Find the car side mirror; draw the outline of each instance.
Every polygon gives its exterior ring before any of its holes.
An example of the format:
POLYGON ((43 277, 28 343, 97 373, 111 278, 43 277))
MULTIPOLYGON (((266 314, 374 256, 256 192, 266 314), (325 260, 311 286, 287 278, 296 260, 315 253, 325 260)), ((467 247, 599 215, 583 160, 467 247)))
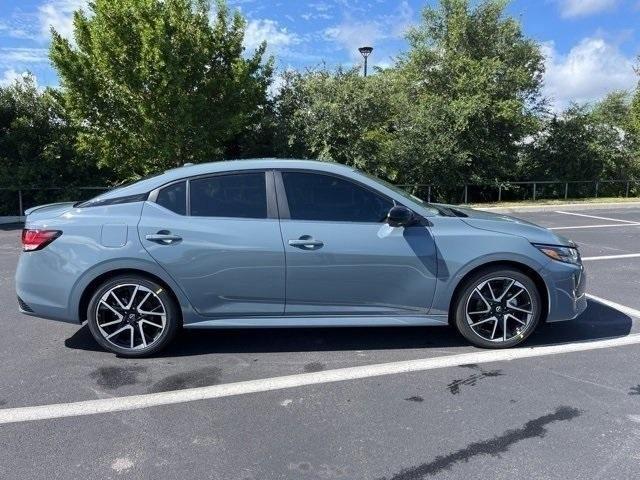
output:
POLYGON ((398 205, 393 207, 389 212, 386 220, 389 226, 394 227, 406 227, 414 223, 415 217, 413 211, 406 207, 398 205))

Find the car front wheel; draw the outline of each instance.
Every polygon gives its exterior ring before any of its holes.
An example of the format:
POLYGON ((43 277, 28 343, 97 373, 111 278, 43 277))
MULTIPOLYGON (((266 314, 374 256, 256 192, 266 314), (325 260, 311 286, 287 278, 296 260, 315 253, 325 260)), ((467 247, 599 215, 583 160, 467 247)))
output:
POLYGON ((474 345, 484 348, 508 348, 520 344, 534 331, 540 320, 542 303, 539 291, 532 279, 518 270, 506 268, 494 268, 482 271, 468 279, 462 287, 455 306, 454 321, 459 332, 474 345))
POLYGON ((179 324, 179 312, 176 304, 171 295, 162 286, 141 276, 129 275, 111 279, 98 288, 92 297, 88 309, 88 326, 95 340, 105 349, 125 357, 141 357, 155 354, 164 348, 175 337, 179 324))

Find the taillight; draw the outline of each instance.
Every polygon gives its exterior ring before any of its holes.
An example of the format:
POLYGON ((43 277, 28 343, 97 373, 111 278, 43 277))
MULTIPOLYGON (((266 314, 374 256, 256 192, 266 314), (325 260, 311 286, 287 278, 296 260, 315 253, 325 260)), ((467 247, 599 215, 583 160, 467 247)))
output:
POLYGON ((23 251, 28 252, 42 249, 52 242, 62 234, 62 231, 56 230, 23 229, 22 234, 22 239, 23 251))

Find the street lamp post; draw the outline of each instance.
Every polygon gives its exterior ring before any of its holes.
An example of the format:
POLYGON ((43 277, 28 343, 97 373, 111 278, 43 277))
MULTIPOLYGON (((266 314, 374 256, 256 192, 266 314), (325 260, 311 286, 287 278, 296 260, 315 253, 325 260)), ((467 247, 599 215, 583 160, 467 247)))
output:
POLYGON ((358 49, 361 54, 364 58, 364 74, 365 78, 367 76, 368 64, 368 58, 371 54, 373 52, 373 48, 372 47, 364 46, 366 47, 361 47, 358 49))

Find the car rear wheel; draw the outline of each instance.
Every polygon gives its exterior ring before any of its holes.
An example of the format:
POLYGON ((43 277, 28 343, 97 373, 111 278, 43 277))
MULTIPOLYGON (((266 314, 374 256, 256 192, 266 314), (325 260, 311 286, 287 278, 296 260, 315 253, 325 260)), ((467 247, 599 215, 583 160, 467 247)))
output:
POLYGON ((98 288, 92 297, 88 309, 88 326, 95 340, 105 349, 125 357, 141 357, 155 354, 164 348, 174 337, 179 327, 179 312, 176 304, 171 295, 160 285, 143 277, 127 275, 111 279, 98 288))
POLYGON ((455 324, 460 333, 474 345, 484 348, 508 348, 520 344, 534 331, 541 318, 541 297, 537 287, 532 279, 518 270, 506 268, 494 268, 481 271, 466 281, 457 297, 455 308, 455 324))

